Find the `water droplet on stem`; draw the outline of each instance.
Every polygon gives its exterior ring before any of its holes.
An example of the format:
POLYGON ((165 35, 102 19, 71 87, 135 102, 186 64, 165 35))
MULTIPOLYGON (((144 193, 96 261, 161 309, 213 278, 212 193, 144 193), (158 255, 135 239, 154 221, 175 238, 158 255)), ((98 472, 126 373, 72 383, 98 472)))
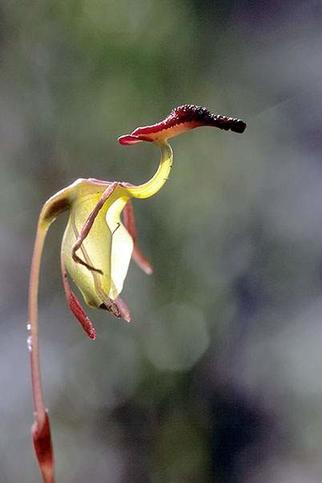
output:
POLYGON ((30 336, 32 335, 28 336, 27 340, 27 344, 28 350, 30 353, 32 350, 32 336, 30 336))

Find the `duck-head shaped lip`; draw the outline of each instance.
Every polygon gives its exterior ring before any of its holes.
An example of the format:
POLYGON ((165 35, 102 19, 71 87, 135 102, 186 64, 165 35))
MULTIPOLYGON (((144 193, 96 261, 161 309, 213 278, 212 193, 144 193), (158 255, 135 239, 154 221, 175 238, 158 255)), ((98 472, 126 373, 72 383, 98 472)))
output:
POLYGON ((209 110, 204 107, 188 104, 174 108, 171 112, 165 119, 158 123, 151 125, 137 128, 130 134, 119 137, 118 141, 123 145, 135 144, 142 141, 153 142, 161 142, 193 128, 204 126, 210 126, 225 130, 230 130, 237 133, 243 133, 246 127, 246 123, 239 119, 225 116, 212 114, 209 110))

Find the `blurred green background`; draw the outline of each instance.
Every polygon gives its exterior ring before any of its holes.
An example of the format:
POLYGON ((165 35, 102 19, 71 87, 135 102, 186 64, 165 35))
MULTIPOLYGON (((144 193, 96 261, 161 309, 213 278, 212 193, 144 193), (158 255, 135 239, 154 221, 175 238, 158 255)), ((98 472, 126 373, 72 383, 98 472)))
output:
POLYGON ((30 439, 32 409, 26 335, 28 275, 36 223, 40 207, 50 195, 80 176, 142 182, 155 171, 159 154, 153 145, 121 147, 115 139, 138 126, 159 121, 176 105, 192 103, 206 106, 214 112, 243 118, 249 125, 243 136, 204 128, 174 139, 175 162, 169 182, 155 198, 135 204, 141 246, 154 264, 155 274, 148 278, 132 263, 123 294, 132 311, 133 321, 129 326, 100 311, 89 311, 99 333, 95 344, 86 339, 66 307, 59 271, 59 246, 66 219, 63 215, 50 231, 43 264, 40 297, 41 352, 46 402, 50 409, 57 466, 57 481, 68 483, 176 483, 180 482, 249 483, 320 483, 322 479, 322 93, 322 3, 318 0, 253 1, 169 0, 36 0, 32 2, 2 0, 0 4, 0 100, 1 200, 0 257, 1 261, 0 418, 0 483, 40 482, 30 439))

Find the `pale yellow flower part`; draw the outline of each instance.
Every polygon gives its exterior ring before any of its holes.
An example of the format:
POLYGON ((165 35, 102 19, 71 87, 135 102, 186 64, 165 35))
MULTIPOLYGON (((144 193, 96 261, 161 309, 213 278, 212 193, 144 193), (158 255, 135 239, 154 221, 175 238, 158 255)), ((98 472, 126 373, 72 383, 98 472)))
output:
POLYGON ((101 199, 107 188, 112 186, 112 183, 90 180, 80 179, 58 194, 58 197, 68 197, 70 206, 70 215, 63 239, 62 246, 62 258, 64 265, 75 284, 81 292, 86 303, 90 306, 100 308, 110 300, 114 301, 118 298, 123 288, 133 250, 133 239, 121 220, 121 214, 124 208, 131 198, 147 198, 159 191, 167 179, 172 165, 173 156, 171 147, 165 142, 160 144, 161 156, 159 167, 155 175, 147 182, 138 186, 121 183, 114 183, 115 189, 106 200, 94 220, 79 249, 79 257, 85 264, 78 263, 71 255, 75 244, 79 238, 86 222, 101 199))

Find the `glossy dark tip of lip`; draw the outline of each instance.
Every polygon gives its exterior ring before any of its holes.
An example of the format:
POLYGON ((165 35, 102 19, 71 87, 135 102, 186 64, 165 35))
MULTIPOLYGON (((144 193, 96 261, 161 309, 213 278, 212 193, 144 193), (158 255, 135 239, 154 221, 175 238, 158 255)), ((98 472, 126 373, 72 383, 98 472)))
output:
POLYGON ((239 119, 226 116, 212 114, 207 108, 190 104, 184 104, 186 105, 179 106, 172 110, 170 114, 161 124, 162 124, 168 127, 184 123, 190 123, 196 126, 212 126, 220 128, 220 129, 229 130, 239 133, 243 133, 246 127, 246 123, 239 119))
POLYGON ((169 120, 172 124, 174 120, 178 124, 185 122, 194 123, 199 126, 213 126, 225 130, 230 130, 237 133, 243 133, 246 128, 246 123, 240 119, 234 118, 227 116, 212 114, 207 108, 189 104, 181 106, 174 109, 165 121, 169 120))
POLYGON ((243 133, 245 130, 247 126, 247 124, 243 121, 239 119, 235 122, 235 126, 231 130, 238 133, 243 133))
POLYGON ((247 126, 245 122, 239 119, 231 118, 224 116, 214 116, 214 126, 225 130, 230 130, 233 132, 239 133, 243 133, 245 130, 247 126))

